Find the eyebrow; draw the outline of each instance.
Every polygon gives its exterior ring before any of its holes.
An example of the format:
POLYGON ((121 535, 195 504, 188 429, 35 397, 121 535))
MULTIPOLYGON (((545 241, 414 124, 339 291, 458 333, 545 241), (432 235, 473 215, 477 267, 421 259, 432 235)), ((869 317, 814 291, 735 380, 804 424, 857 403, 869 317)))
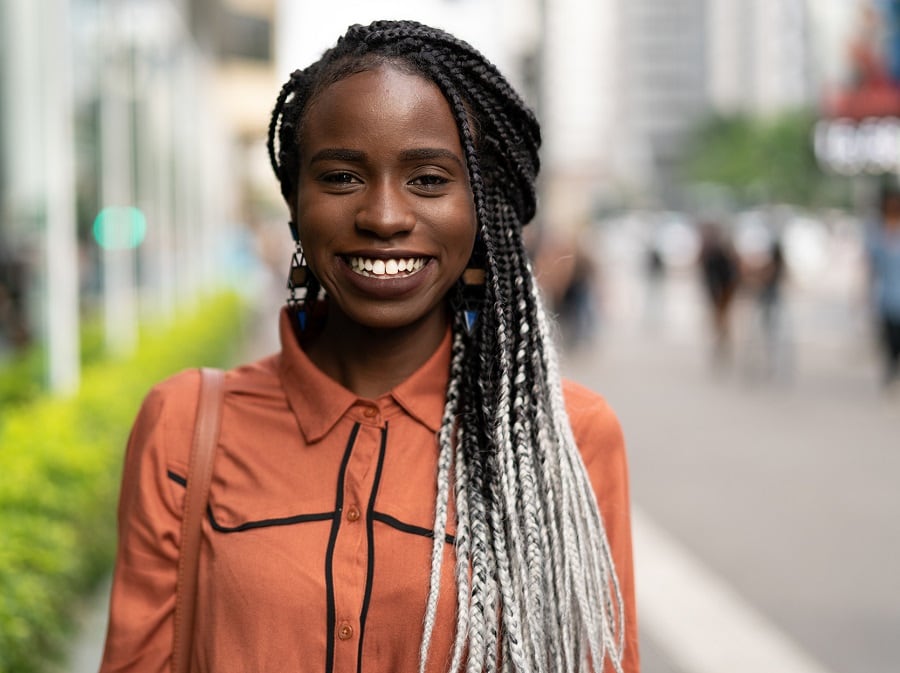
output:
POLYGON ((449 150, 438 148, 418 148, 403 151, 400 156, 402 160, 406 161, 413 160, 420 160, 437 159, 441 158, 451 160, 464 169, 463 162, 457 154, 449 150))
POLYGON ((340 148, 326 148, 315 153, 310 159, 310 163, 314 163, 320 161, 327 161, 332 160, 336 161, 361 162, 365 160, 366 154, 362 151, 340 148))
MULTIPOLYGON (((464 163, 458 155, 450 150, 439 148, 416 148, 402 151, 399 158, 403 161, 410 161, 436 159, 447 159, 453 161, 462 168, 465 168, 464 163)), ((315 153, 310 159, 310 163, 322 161, 341 161, 361 163, 365 161, 367 157, 366 153, 361 151, 343 148, 325 148, 315 153)))

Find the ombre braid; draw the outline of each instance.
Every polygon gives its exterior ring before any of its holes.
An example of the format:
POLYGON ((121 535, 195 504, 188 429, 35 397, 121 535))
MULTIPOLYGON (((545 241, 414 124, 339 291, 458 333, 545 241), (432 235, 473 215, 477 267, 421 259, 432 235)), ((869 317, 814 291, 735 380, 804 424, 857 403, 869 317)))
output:
POLYGON ((566 411, 550 329, 520 231, 535 215, 540 131, 536 118, 496 68, 471 46, 440 30, 409 21, 379 21, 367 26, 355 25, 312 66, 293 72, 279 95, 269 128, 269 155, 286 200, 296 197, 302 123, 311 101, 328 86, 352 74, 389 64, 434 82, 446 98, 455 117, 469 175, 486 268, 485 303, 471 335, 461 314, 454 316, 450 375, 439 443, 432 568, 420 657, 420 672, 426 668, 436 616, 451 490, 456 505, 456 560, 457 626, 449 670, 479 673, 500 670, 520 673, 601 670, 606 663, 620 673, 624 644, 623 603, 608 542, 590 482, 574 440, 566 411))

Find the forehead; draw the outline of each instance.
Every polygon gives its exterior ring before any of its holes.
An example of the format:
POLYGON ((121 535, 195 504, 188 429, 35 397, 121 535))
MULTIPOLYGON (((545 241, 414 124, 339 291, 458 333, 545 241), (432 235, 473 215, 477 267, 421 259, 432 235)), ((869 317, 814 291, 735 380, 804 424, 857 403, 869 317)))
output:
POLYGON ((372 69, 352 74, 324 88, 309 105, 301 126, 301 147, 328 145, 335 143, 350 147, 360 143, 385 143, 389 145, 430 146, 452 149, 462 155, 457 124, 447 99, 435 84, 422 76, 404 71, 388 64, 381 64, 372 69))

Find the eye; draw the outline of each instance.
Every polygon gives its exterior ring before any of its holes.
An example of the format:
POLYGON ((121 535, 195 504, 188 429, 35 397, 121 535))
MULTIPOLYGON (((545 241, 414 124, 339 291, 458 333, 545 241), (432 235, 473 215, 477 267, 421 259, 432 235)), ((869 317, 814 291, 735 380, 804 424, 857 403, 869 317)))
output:
POLYGON ((420 191, 431 192, 438 190, 448 184, 450 181, 447 177, 437 174, 433 174, 429 173, 418 176, 410 180, 408 184, 419 189, 420 191))
POLYGON ((337 171, 335 172, 328 173, 321 177, 323 182, 334 184, 351 184, 358 181, 353 174, 345 171, 337 171))

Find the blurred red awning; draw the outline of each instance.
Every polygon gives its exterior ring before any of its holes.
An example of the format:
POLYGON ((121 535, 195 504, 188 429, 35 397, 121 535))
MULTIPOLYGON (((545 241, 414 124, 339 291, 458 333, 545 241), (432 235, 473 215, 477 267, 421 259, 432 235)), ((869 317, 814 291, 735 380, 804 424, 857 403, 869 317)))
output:
POLYGON ((856 120, 874 117, 900 116, 900 87, 885 85, 883 86, 841 90, 836 91, 826 96, 823 102, 823 112, 825 117, 836 118, 846 118, 856 120))

